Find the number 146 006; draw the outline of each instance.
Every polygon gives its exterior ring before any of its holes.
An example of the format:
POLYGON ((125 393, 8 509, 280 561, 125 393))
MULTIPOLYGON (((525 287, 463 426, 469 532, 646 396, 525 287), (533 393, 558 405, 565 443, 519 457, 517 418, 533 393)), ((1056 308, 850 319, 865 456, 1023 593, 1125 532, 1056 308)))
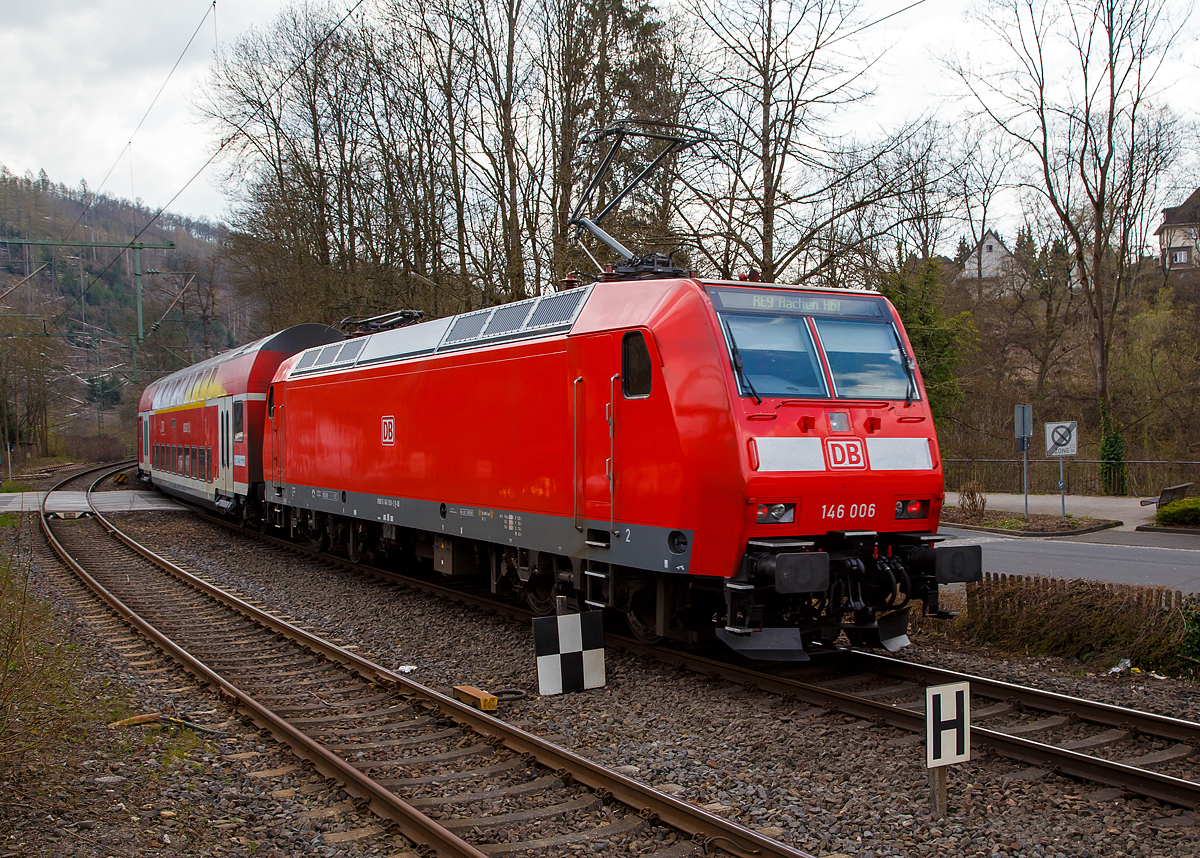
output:
POLYGON ((873 503, 853 503, 849 504, 830 504, 822 505, 822 518, 827 519, 858 518, 870 518, 875 516, 877 506, 873 503))

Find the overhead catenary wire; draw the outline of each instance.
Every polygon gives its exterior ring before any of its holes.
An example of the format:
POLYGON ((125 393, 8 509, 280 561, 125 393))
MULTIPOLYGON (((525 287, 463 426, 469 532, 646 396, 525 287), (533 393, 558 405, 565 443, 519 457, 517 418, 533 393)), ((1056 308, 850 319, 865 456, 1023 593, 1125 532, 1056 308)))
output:
MULTIPOLYGON (((133 183, 132 174, 132 142, 147 118, 202 27, 209 14, 215 15, 216 0, 213 0, 174 64, 171 70, 127 141, 126 146, 122 149, 104 177, 93 193, 92 203, 98 198, 101 191, 123 156, 128 150, 130 160, 131 182, 131 188, 133 183)), ((85 204, 77 219, 68 232, 68 236, 78 227, 84 216, 93 204, 84 200, 85 204)))
MULTIPOLYGON (((256 110, 223 141, 212 154, 180 188, 148 221, 125 246, 124 250, 133 248, 141 237, 162 215, 171 204, 189 187, 244 130, 255 118, 260 111, 256 110)), ((265 101, 269 102, 303 67, 362 5, 367 0, 357 0, 354 4, 321 39, 316 42, 307 54, 299 59, 289 72, 276 86, 265 101)), ((107 273, 121 256, 120 251, 109 264, 81 291, 79 296, 52 321, 57 326, 65 318, 76 303, 82 301, 91 288, 107 273)))

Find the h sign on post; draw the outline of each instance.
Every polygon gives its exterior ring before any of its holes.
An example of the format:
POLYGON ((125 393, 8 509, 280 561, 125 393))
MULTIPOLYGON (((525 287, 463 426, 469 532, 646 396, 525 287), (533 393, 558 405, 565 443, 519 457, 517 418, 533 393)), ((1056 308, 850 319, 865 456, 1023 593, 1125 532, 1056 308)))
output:
POLYGON ((932 811, 935 818, 944 818, 948 811, 948 790, 947 765, 970 760, 970 691, 968 682, 961 682, 926 688, 926 732, 927 766, 931 792, 932 811))
POLYGON ((969 682, 961 682, 926 688, 926 721, 927 767, 932 768, 968 761, 970 757, 970 721, 969 682))

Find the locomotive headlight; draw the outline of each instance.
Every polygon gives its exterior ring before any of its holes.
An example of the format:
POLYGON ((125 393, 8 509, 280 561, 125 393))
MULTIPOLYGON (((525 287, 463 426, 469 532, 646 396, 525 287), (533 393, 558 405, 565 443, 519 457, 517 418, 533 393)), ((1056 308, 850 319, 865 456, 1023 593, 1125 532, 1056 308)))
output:
POLYGON ((908 519, 923 519, 928 517, 930 500, 897 500, 895 508, 895 520, 908 519))
POLYGON ((759 504, 757 508, 757 523, 761 524, 782 523, 790 523, 794 521, 795 509, 795 504, 775 503, 759 504))

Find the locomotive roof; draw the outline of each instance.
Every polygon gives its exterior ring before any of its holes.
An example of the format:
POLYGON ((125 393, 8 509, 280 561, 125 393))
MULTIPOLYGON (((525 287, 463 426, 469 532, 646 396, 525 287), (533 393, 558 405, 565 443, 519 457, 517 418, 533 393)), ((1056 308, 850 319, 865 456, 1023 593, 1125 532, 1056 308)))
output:
POLYGON ((536 338, 569 331, 594 287, 587 286, 435 320, 307 350, 289 371, 289 378, 337 369, 342 369, 517 340, 536 338))
MULTIPOLYGON (((488 308, 307 349, 291 367, 286 377, 293 378, 399 360, 560 334, 572 330, 597 283, 573 289, 488 308)), ((692 280, 688 282, 714 286, 802 291, 880 297, 873 291, 719 279, 692 280)), ((664 281, 635 281, 643 286, 664 281)))

